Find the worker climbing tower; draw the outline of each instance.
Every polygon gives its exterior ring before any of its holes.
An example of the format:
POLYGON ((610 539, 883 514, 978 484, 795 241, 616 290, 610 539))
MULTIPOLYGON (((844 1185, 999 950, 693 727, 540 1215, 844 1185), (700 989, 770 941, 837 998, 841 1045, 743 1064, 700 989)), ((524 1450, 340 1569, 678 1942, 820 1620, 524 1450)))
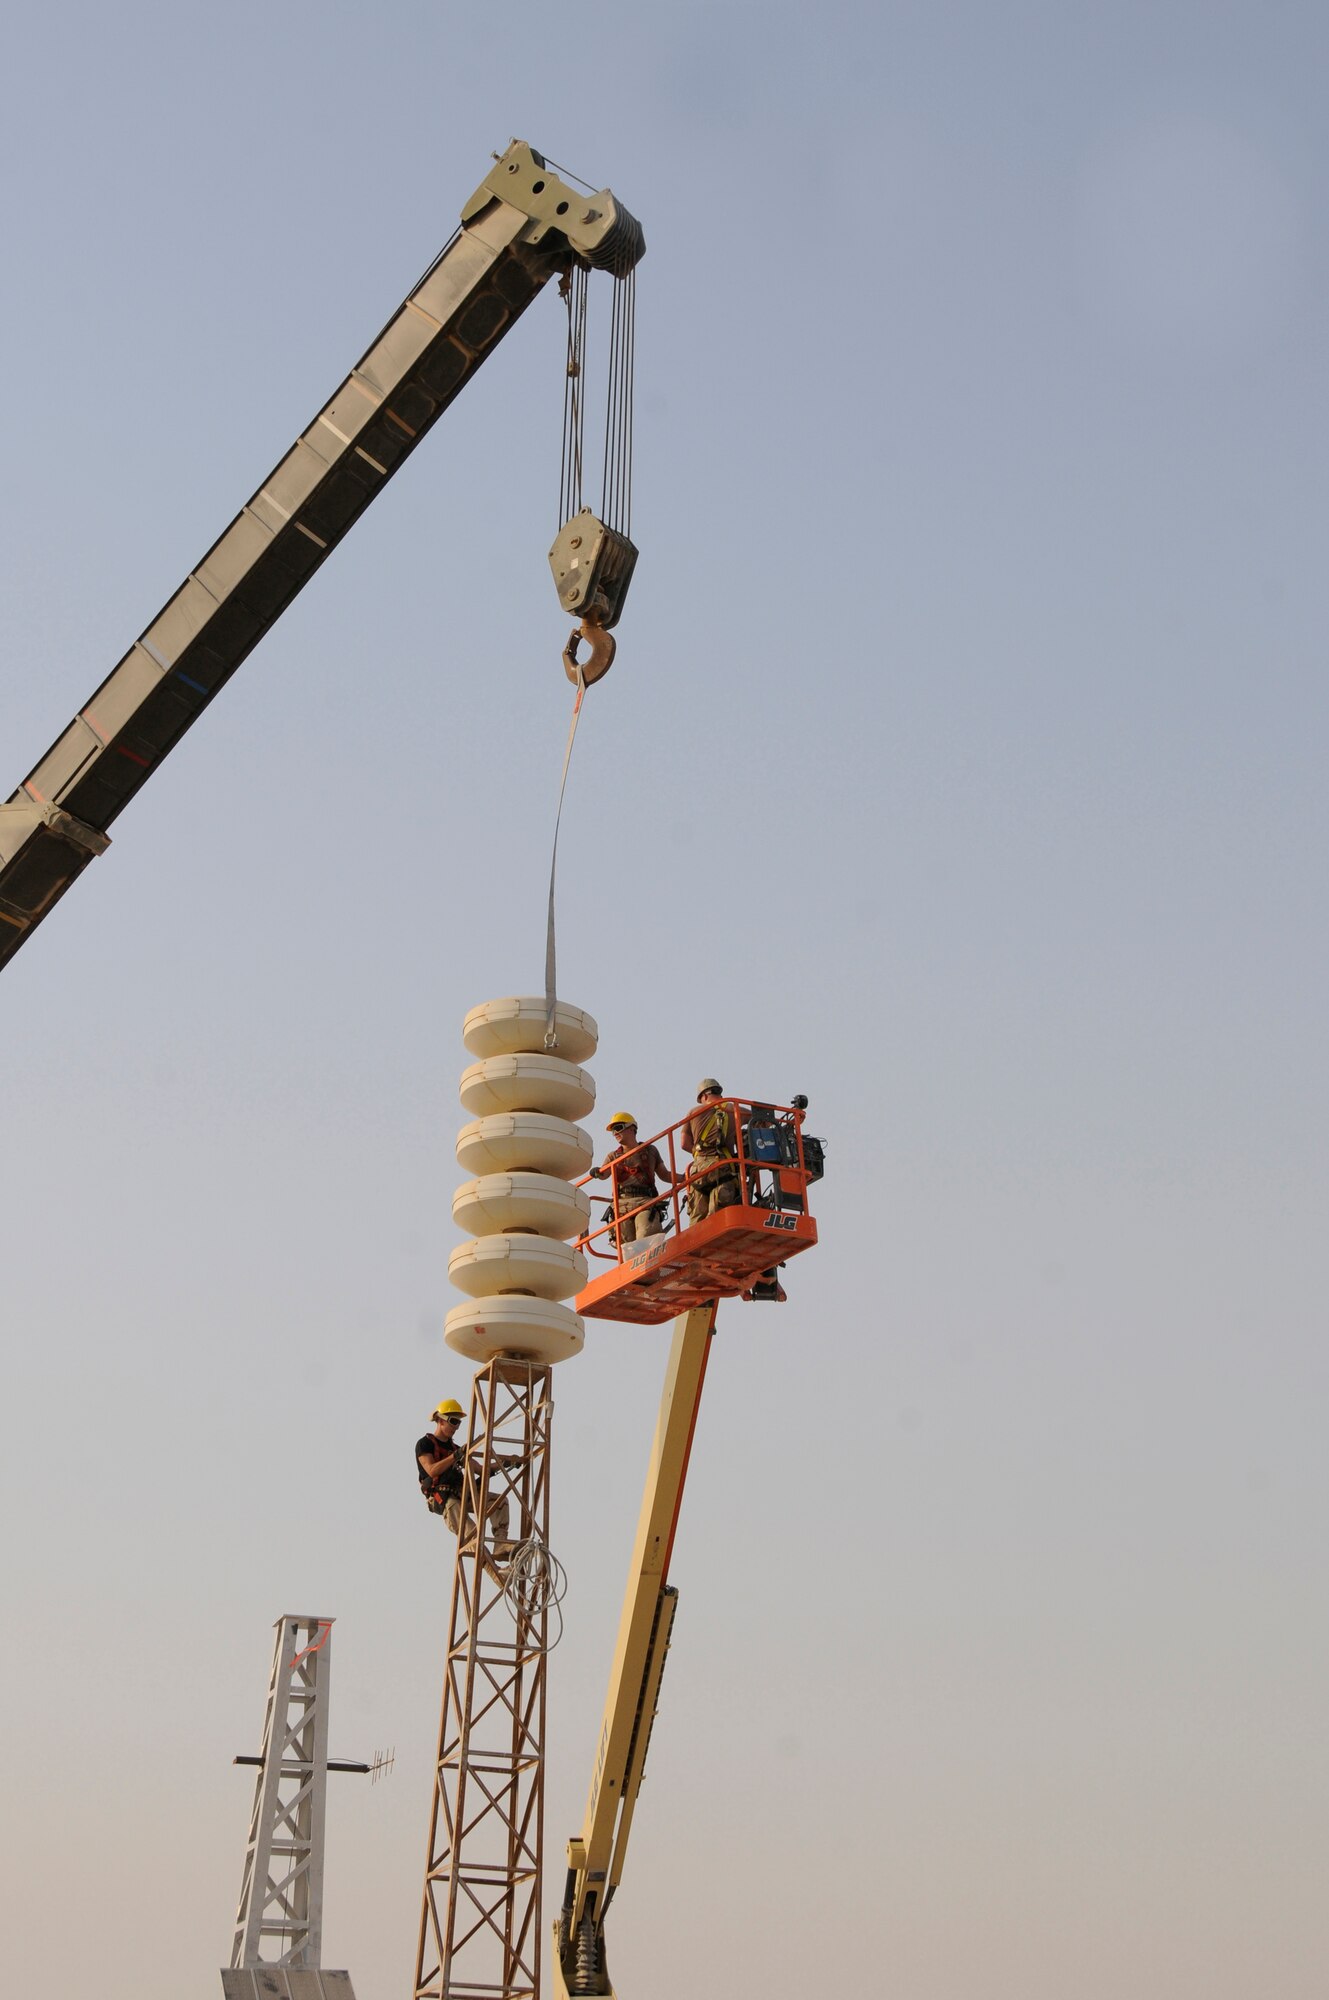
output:
POLYGON ((579 1065, 595 1053, 599 1032, 590 1016, 566 1004, 514 997, 484 1004, 467 1014, 462 1038, 476 1061, 461 1077, 461 1105, 474 1116, 457 1137, 457 1161, 471 1175, 454 1196, 453 1217, 471 1238, 452 1252, 448 1275, 468 1299, 448 1313, 445 1338, 454 1349, 480 1364, 472 1389, 463 1491, 451 1596, 444 1689, 414 1990, 415 2000, 537 2000, 540 1982, 546 1664, 561 1575, 548 1543, 553 1365, 581 1351, 584 1336, 579 1316, 563 1303, 585 1284, 586 1264, 574 1242, 589 1226, 589 1198, 573 1183, 592 1163, 592 1142, 575 1122, 595 1105, 594 1081, 579 1065))

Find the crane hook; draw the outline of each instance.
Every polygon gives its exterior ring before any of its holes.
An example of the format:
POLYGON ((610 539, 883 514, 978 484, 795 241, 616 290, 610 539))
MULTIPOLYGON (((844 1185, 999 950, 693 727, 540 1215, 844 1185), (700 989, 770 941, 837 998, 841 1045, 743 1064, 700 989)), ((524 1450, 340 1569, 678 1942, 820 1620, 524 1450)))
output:
POLYGON ((616 651, 616 640, 589 614, 572 633, 562 655, 563 663, 569 680, 576 686, 579 680, 588 687, 604 677, 613 663, 616 651), (577 657, 579 644, 584 639, 590 645, 589 658, 579 666, 577 657))

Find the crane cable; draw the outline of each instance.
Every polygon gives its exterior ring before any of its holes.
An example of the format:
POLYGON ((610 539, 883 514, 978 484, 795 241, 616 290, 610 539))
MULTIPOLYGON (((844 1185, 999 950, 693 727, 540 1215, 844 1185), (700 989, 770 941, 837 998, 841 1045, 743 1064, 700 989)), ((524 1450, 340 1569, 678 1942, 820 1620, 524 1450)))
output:
POLYGON ((631 540, 631 502, 633 423, 635 379, 635 300, 636 268, 614 282, 610 340, 609 384, 606 417, 601 513, 605 524, 631 540))
MULTIPOLYGON (((635 270, 614 280, 602 482, 601 514, 605 525, 630 539, 635 371, 635 270)), ((560 476, 559 528, 583 507, 588 271, 574 262, 559 283, 568 318, 560 476)), ((556 1010, 557 1005, 555 890, 559 831, 573 746, 587 685, 578 664, 574 704, 561 775, 551 855, 545 950, 545 1050, 557 1050, 556 1010)))
POLYGON ((582 508, 584 420, 585 412, 584 383, 586 347, 588 270, 574 263, 560 281, 560 293, 567 305, 568 329, 565 381, 558 527, 582 508))
MULTIPOLYGON (((606 525, 630 539, 635 395, 635 306, 636 268, 613 282, 600 515, 606 525)), ((585 377, 587 333, 587 271, 574 263, 559 282, 568 313, 558 527, 582 510, 584 481, 585 377)))

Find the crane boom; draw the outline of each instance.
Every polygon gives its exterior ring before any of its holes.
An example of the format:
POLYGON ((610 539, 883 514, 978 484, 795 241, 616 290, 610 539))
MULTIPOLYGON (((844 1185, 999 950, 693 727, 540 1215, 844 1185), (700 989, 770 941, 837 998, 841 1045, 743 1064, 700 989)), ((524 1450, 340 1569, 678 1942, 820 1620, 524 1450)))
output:
POLYGON ((714 1300, 680 1315, 676 1322, 622 1612, 593 1775, 581 1834, 568 1841, 569 1866, 563 1907, 554 1927, 556 2000, 573 1995, 612 1995, 605 1962, 604 1917, 622 1872, 677 1602, 677 1592, 667 1583, 669 1564, 717 1309, 714 1300))
POLYGON ((561 181, 530 146, 514 140, 464 207, 457 233, 330 400, 0 811, 0 966, 7 962, 87 863, 108 846, 107 828, 272 625, 553 274, 575 262, 624 276, 645 250, 641 227, 607 190, 587 195, 561 181))

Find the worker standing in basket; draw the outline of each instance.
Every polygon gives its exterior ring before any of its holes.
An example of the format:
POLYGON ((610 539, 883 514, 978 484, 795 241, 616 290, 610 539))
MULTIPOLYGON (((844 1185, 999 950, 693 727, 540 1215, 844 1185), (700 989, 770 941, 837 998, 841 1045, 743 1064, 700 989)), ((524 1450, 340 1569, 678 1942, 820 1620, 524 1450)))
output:
MULTIPOLYGON (((420 1488, 430 1512, 440 1515, 455 1535, 460 1531, 466 1447, 456 1436, 463 1417, 462 1405, 452 1398, 439 1403, 432 1414, 433 1429, 417 1440, 415 1451, 420 1488)), ((496 1557, 510 1555, 513 1546, 508 1539, 508 1501, 505 1492, 490 1498, 485 1508, 496 1557)))
MULTIPOLYGON (((682 1146, 693 1155, 695 1177, 688 1183, 687 1198, 690 1221, 695 1224, 718 1210, 741 1202, 742 1196, 737 1159, 737 1130, 735 1106, 724 1101, 722 1087, 714 1077, 705 1077, 697 1088, 697 1109, 682 1126, 682 1146)), ((785 1302, 786 1296, 775 1265, 759 1273, 741 1297, 750 1301, 785 1302)))
POLYGON ((623 1244, 663 1232, 664 1205, 656 1201, 659 1180, 672 1189, 681 1179, 673 1174, 654 1144, 638 1145, 636 1118, 626 1112, 619 1112, 610 1120, 606 1129, 619 1142, 600 1167, 592 1169, 592 1178, 612 1177, 615 1200, 614 1211, 621 1219, 614 1235, 623 1244))
POLYGON ((741 1200, 737 1163, 736 1121, 734 1107, 723 1101, 722 1085, 712 1077, 706 1077, 699 1083, 696 1100, 698 1109, 683 1122, 681 1138, 682 1147, 693 1155, 694 1173, 686 1191, 690 1222, 697 1223, 719 1209, 736 1204, 741 1200))

